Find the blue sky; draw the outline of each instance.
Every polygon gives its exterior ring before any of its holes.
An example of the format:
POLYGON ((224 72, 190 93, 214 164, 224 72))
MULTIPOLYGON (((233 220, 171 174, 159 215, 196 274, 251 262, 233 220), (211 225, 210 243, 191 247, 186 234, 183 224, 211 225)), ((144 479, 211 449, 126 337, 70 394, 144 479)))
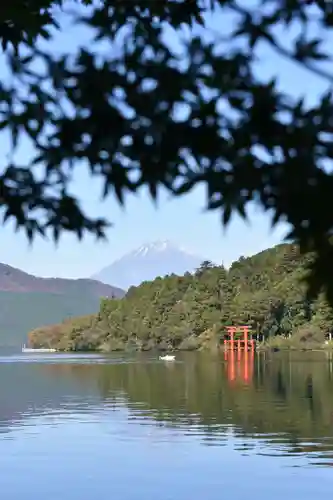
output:
MULTIPOLYGON (((228 265, 242 255, 250 255, 280 242, 288 228, 282 224, 272 230, 269 218, 253 205, 249 211, 249 224, 245 223, 235 216, 226 231, 222 229, 218 213, 204 211, 205 203, 205 191, 199 188, 181 199, 170 199, 169 195, 163 194, 156 208, 144 191, 137 195, 126 198, 126 206, 123 210, 113 198, 109 198, 103 202, 100 201, 100 183, 95 179, 91 179, 87 172, 81 168, 76 171, 74 191, 80 196, 83 207, 92 215, 105 216, 113 223, 113 227, 108 231, 108 242, 98 242, 87 236, 81 243, 70 235, 63 235, 57 247, 53 242, 36 238, 32 246, 29 245, 23 233, 15 233, 10 223, 0 228, 1 234, 0 261, 39 276, 54 276, 75 278, 89 276, 125 253, 144 243, 158 239, 170 239, 204 258, 228 265)), ((278 57, 269 50, 263 49, 261 53, 260 61, 257 65, 258 74, 265 79, 278 74, 280 87, 296 96, 306 95, 308 102, 313 102, 325 89, 325 83, 302 69, 278 57)), ((59 51, 77 45, 83 45, 87 40, 87 32, 82 28, 69 28, 68 23, 63 32, 54 43, 55 50, 59 51)), ((216 14, 210 21, 210 26, 217 31, 227 20, 216 14)), ((8 141, 5 136, 0 136, 0 147, 3 154, 8 148, 8 141)), ((29 156, 28 145, 22 145, 20 153, 29 156)), ((5 71, 4 65, 0 63, 0 74, 5 71)), ((173 43, 171 33, 168 40, 173 43)))

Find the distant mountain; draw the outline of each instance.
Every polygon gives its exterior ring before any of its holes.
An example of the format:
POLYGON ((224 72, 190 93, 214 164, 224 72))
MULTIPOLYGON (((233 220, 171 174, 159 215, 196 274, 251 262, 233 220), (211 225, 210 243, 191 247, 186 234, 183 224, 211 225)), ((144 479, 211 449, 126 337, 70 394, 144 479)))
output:
POLYGON ((113 284, 127 290, 130 286, 136 286, 145 281, 152 280, 159 276, 163 276, 171 274, 182 275, 187 272, 193 272, 206 259, 202 257, 195 255, 167 240, 162 240, 143 245, 122 257, 92 276, 92 278, 107 284, 113 284))
POLYGON ((40 278, 26 273, 20 270, 4 264, 0 264, 0 346, 19 346, 26 341, 26 335, 29 330, 45 325, 53 324, 78 315, 94 314, 98 311, 101 297, 121 297, 125 294, 124 290, 89 279, 79 279, 75 280, 54 278, 40 278))
POLYGON ((106 296, 123 297, 124 291, 116 287, 91 279, 72 279, 50 278, 45 278, 37 277, 5 264, 0 263, 0 291, 21 292, 39 292, 67 294, 68 293, 81 293, 99 297, 106 296))

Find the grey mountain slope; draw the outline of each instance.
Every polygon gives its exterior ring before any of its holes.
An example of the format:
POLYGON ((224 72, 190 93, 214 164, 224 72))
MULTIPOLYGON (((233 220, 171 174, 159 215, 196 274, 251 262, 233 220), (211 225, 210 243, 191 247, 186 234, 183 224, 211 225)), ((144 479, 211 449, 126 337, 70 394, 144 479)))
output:
POLYGON ((124 290, 118 288, 111 285, 104 284, 96 280, 88 279, 74 279, 52 278, 43 278, 32 275, 6 264, 0 263, 0 291, 11 292, 17 292, 32 293, 37 292, 67 294, 69 293, 80 294, 84 294, 96 297, 108 296, 121 297, 124 295, 124 290))
POLYGON ((171 274, 182 275, 187 272, 193 272, 205 259, 199 256, 193 255, 180 247, 168 241, 158 241, 143 246, 125 255, 100 271, 91 277, 107 284, 112 284, 126 290, 131 286, 136 286, 143 282, 152 280, 159 276, 163 276, 171 274))
POLYGON ((69 317, 96 313, 99 309, 101 297, 121 297, 125 294, 124 290, 93 280, 85 279, 77 279, 41 278, 29 274, 5 264, 0 263, 0 348, 4 346, 20 346, 26 342, 26 337, 29 330, 46 325, 60 322, 69 317))

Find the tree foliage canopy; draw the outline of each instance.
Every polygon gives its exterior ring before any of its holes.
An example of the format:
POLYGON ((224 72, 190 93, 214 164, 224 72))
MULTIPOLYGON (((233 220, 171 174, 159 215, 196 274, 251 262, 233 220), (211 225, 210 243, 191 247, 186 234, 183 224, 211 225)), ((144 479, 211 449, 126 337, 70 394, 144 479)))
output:
POLYGON ((313 256, 300 254, 298 246, 282 244, 249 258, 243 258, 233 264, 228 272, 223 266, 213 266, 207 261, 193 274, 188 273, 184 276, 171 275, 130 288, 125 297, 117 300, 103 299, 97 315, 75 318, 61 324, 37 329, 29 334, 31 345, 68 350, 119 350, 133 348, 142 350, 155 349, 191 349, 216 347, 226 333, 225 326, 248 324, 251 328, 252 334, 279 342, 284 337, 293 334, 291 341, 304 347, 306 342, 322 346, 326 335, 333 331, 333 313, 323 295, 311 303, 306 299, 305 287, 302 281, 306 267, 313 256))
POLYGON ((255 3, 236 0, 167 0, 82 2, 92 5, 78 12, 76 21, 85 25, 95 34, 95 41, 89 49, 77 48, 74 54, 56 55, 38 40, 50 39, 59 27, 54 9, 63 5, 61 0, 13 0, 0 9, 0 36, 12 77, 0 83, 0 129, 10 133, 13 153, 24 136, 30 138, 34 156, 23 163, 16 160, 14 153, 2 169, 0 180, 0 198, 5 220, 12 218, 27 231, 30 239, 37 232, 45 235, 51 230, 56 240, 62 230, 76 232, 80 238, 86 230, 102 237, 108 221, 90 218, 70 194, 68 187, 73 169, 86 164, 92 173, 104 180, 104 194, 113 193, 122 204, 127 193, 147 186, 154 199, 162 186, 175 195, 186 193, 199 183, 206 187, 208 208, 220 211, 223 224, 227 224, 232 213, 237 212, 245 217, 247 204, 253 201, 272 215, 272 222, 287 221, 292 229, 289 236, 305 251, 316 250, 317 256, 308 279, 310 297, 325 288, 333 304, 332 260, 333 248, 330 240, 333 224, 333 211, 325 207, 333 192, 333 179, 329 160, 333 157, 332 127, 333 105, 330 91, 320 97, 315 105, 309 107, 303 98, 296 100, 278 88, 276 80, 264 81, 257 76, 255 65, 260 47, 266 44, 282 56, 333 84, 333 74, 329 73, 330 54, 322 43, 330 35, 333 24, 333 3, 325 0, 259 0, 255 3), (208 13, 218 9, 222 20, 232 18, 229 31, 224 28, 212 38, 199 35, 197 25, 205 27, 208 13), (173 28, 178 35, 178 50, 171 48, 164 35, 165 28, 173 28), (122 41, 121 50, 114 50, 117 39, 122 41), (313 35, 319 27, 320 37, 313 35))

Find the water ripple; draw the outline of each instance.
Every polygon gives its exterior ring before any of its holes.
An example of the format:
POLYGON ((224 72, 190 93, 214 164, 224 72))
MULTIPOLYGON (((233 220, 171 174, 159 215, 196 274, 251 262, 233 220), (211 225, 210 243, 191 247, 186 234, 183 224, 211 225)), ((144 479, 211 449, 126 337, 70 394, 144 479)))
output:
POLYGON ((23 492, 16 479, 30 486, 35 493, 34 500, 68 498, 72 500, 87 500, 98 494, 101 499, 108 492, 127 500, 159 497, 163 500, 201 500, 204 495, 214 499, 224 491, 232 492, 231 499, 244 497, 249 484, 257 500, 264 500, 273 483, 277 497, 286 496, 286 487, 302 496, 302 500, 310 500, 326 492, 325 487, 333 462, 333 403, 330 398, 333 388, 333 379, 328 364, 270 362, 269 367, 259 365, 250 381, 228 379, 226 367, 223 363, 195 356, 182 359, 180 363, 168 366, 149 356, 133 357, 65 354, 56 355, 0 357, 0 479, 6 500, 22 498, 23 492), (51 478, 58 496, 51 496, 44 478, 51 478), (175 483, 175 493, 160 491, 166 481, 175 483), (132 484, 140 484, 138 496, 134 495, 132 484), (314 471, 321 476, 320 482, 314 480, 314 471), (234 481, 242 469, 242 481, 234 481), (36 477, 41 478, 41 484, 36 486, 36 477), (258 475, 261 481, 253 482, 258 475))

